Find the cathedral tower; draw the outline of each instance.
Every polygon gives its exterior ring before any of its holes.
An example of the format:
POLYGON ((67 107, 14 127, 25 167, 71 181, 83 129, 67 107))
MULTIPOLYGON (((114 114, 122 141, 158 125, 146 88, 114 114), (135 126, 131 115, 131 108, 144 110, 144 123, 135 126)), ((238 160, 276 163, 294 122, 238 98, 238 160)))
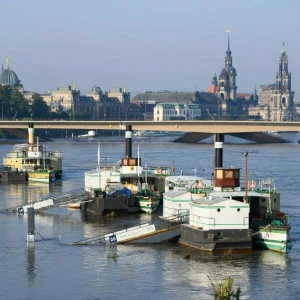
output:
POLYGON ((231 31, 227 30, 228 38, 228 47, 226 52, 225 63, 225 67, 223 68, 219 77, 219 97, 221 101, 225 101, 230 99, 234 101, 236 101, 236 92, 237 88, 236 83, 236 78, 237 74, 235 69, 232 64, 232 59, 230 45, 230 40, 229 36, 230 32, 231 31))
POLYGON ((285 47, 285 43, 283 39, 283 44, 281 52, 279 59, 279 70, 276 76, 276 87, 273 96, 273 105, 276 110, 276 114, 274 110, 274 119, 278 121, 289 120, 291 119, 291 113, 293 116, 292 108, 294 107, 294 103, 293 99, 294 97, 294 93, 291 89, 291 74, 288 70, 288 58, 285 47))

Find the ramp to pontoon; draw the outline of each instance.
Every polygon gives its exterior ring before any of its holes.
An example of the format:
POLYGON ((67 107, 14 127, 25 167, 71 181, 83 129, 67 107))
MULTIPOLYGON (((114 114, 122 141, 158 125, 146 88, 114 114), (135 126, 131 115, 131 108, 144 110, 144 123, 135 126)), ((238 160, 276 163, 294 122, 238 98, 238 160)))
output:
POLYGON ((63 206, 72 203, 81 203, 89 201, 87 197, 83 195, 84 191, 84 189, 78 189, 71 191, 57 195, 44 197, 38 200, 31 202, 32 203, 23 204, 16 206, 0 210, 0 213, 15 213, 22 212, 26 213, 28 207, 32 207, 34 208, 36 212, 49 209, 55 207, 63 206))
POLYGON ((180 224, 188 223, 189 215, 189 211, 169 217, 165 218, 158 218, 157 220, 121 230, 89 238, 79 241, 73 243, 73 245, 92 245, 106 244, 145 243, 159 243, 171 240, 176 238, 180 236, 180 224))

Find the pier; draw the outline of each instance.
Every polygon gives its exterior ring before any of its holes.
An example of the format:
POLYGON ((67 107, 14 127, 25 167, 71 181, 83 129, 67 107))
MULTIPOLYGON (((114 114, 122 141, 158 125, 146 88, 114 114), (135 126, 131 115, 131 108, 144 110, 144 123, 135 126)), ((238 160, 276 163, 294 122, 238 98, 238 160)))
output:
POLYGON ((188 222, 189 218, 189 212, 184 212, 173 216, 162 218, 164 217, 159 218, 152 222, 145 223, 140 225, 101 235, 74 242, 73 245, 88 245, 111 244, 153 244, 173 240, 180 237, 180 225, 188 222))
POLYGON ((41 212, 41 211, 56 207, 64 206, 73 203, 84 203, 88 201, 92 201, 87 197, 83 195, 84 191, 84 189, 77 189, 75 190, 57 195, 39 199, 32 202, 21 205, 16 206, 0 210, 0 213, 4 214, 11 213, 26 213, 29 207, 33 207, 34 208, 36 212, 41 212))

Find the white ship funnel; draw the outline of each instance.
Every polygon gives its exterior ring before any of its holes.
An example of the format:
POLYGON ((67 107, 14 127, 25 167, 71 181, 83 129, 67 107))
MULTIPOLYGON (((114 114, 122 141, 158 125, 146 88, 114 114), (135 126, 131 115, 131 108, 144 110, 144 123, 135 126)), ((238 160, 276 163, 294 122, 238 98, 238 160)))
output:
POLYGON ((34 142, 34 127, 33 123, 29 123, 28 134, 28 142, 29 144, 33 144, 34 142))

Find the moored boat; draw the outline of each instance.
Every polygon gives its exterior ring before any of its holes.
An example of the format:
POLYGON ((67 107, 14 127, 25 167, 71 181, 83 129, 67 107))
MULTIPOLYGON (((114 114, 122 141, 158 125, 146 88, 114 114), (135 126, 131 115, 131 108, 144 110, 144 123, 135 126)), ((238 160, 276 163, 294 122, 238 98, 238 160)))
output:
MULTIPOLYGON (((225 237, 227 233, 225 229, 237 223, 232 222, 243 210, 246 206, 250 206, 248 213, 240 223, 242 227, 246 224, 249 232, 244 231, 244 237, 237 232, 231 237, 235 243, 226 243, 235 249, 241 249, 238 241, 242 241, 247 249, 247 237, 252 239, 252 246, 282 252, 286 252, 291 248, 290 227, 288 215, 280 211, 280 193, 275 187, 274 181, 270 180, 255 181, 251 180, 244 189, 240 185, 240 169, 236 168, 223 168, 219 167, 214 169, 213 178, 214 176, 213 184, 209 185, 209 181, 203 181, 195 180, 193 184, 179 187, 163 194, 163 210, 164 218, 181 213, 185 211, 190 213, 190 218, 198 218, 200 229, 203 228, 203 217, 210 226, 207 234, 211 234, 215 237, 217 226, 220 222, 225 226, 219 231, 219 236, 225 237), (222 201, 218 201, 217 205, 213 205, 217 198, 226 199, 237 202, 230 205, 233 210, 236 210, 235 214, 226 214, 231 217, 227 220, 221 212, 227 207, 222 201), (192 211, 197 202, 202 203, 201 209, 204 209, 202 201, 205 201, 207 208, 210 213, 219 212, 215 215, 207 216, 203 215, 203 211, 199 210, 197 215, 192 211)), ((182 225, 183 232, 192 231, 188 234, 183 234, 182 240, 187 245, 189 240, 192 247, 193 246, 195 235, 190 227, 184 228, 190 225, 182 225)), ((168 185, 172 186, 172 177, 167 177, 168 185)), ((200 230, 198 240, 204 234, 200 230)), ((179 178, 174 178, 174 187, 179 178)), ((213 247, 219 248, 216 243, 213 247)), ((210 243, 209 249, 214 245, 210 243)), ((194 227, 198 225, 194 222, 194 227)))
POLYGON ((134 133, 135 138, 136 137, 142 138, 142 137, 146 138, 157 137, 162 137, 170 135, 167 133, 169 132, 164 131, 160 131, 144 130, 140 130, 134 133))
POLYGON ((26 181, 27 179, 27 174, 25 171, 16 169, 14 167, 10 166, 2 166, 0 169, 0 180, 4 182, 11 182, 26 181))
POLYGON ((164 189, 164 180, 167 175, 171 175, 169 169, 165 167, 147 167, 143 168, 141 165, 141 159, 139 156, 139 145, 138 148, 138 157, 132 157, 132 131, 126 131, 126 151, 125 156, 117 163, 110 166, 107 165, 100 167, 100 146, 98 150, 98 168, 87 172, 85 172, 85 191, 96 200, 85 205, 85 207, 88 211, 96 213, 102 213, 106 210, 104 203, 107 203, 107 207, 112 210, 126 210, 126 206, 131 211, 134 207, 143 212, 151 213, 157 210, 159 202, 159 197, 153 197, 154 195, 160 196, 160 194, 164 189), (112 185, 119 185, 129 190, 131 193, 130 197, 123 196, 119 193, 108 198, 107 192, 107 188, 113 186, 112 185), (122 201, 116 201, 112 204, 115 197, 123 197, 122 201), (146 188, 150 195, 141 192, 146 188), (103 202, 100 206, 101 200, 103 202), (99 202, 98 205, 94 203, 99 202))
POLYGON ((55 181, 55 174, 53 170, 41 169, 32 170, 26 169, 27 174, 28 178, 28 181, 32 181, 48 183, 55 181))
POLYGON ((139 206, 140 211, 144 212, 148 214, 151 214, 157 211, 160 205, 162 198, 162 197, 158 189, 155 191, 150 191, 146 188, 136 194, 135 199, 135 201, 138 208, 139 206))
MULTIPOLYGON (((25 144, 18 144, 13 147, 13 150, 8 153, 3 158, 3 165, 8 165, 17 170, 27 171, 28 170, 32 172, 42 169, 51 171, 49 176, 52 178, 52 174, 53 172, 56 178, 61 178, 62 174, 62 154, 58 151, 49 151, 45 145, 39 143, 34 141, 34 130, 33 126, 30 122, 28 132, 28 142, 25 144)), ((36 176, 39 177, 44 177, 42 176, 36 176)))

